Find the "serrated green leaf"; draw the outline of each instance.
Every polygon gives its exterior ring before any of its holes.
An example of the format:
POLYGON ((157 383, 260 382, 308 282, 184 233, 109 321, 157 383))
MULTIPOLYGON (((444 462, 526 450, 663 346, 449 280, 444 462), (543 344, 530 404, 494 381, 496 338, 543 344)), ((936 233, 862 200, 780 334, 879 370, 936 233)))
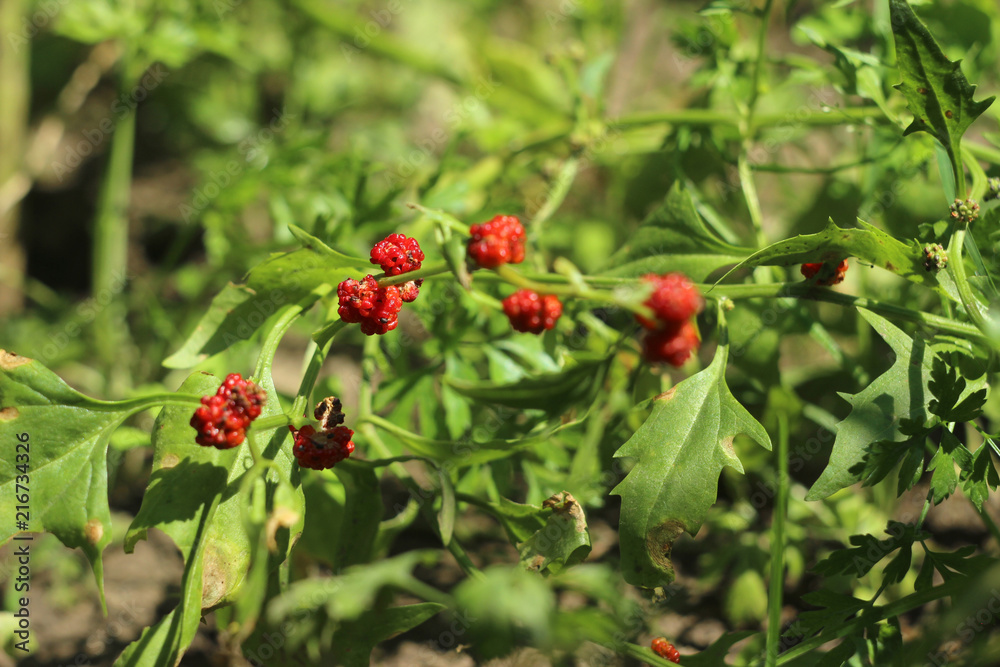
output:
POLYGON ((951 160, 953 173, 957 175, 961 169, 961 138, 968 127, 991 105, 995 98, 991 97, 979 102, 973 101, 975 86, 970 85, 961 70, 960 61, 949 61, 926 27, 916 16, 906 0, 889 0, 891 24, 896 47, 897 61, 903 81, 895 86, 906 98, 914 119, 904 132, 904 136, 920 131, 926 131, 936 138, 948 153, 951 160))
POLYGON ((0 452, 0 508, 9 518, 0 532, 0 544, 18 533, 15 510, 18 482, 31 488, 27 530, 52 532, 67 547, 81 549, 91 562, 103 603, 102 551, 112 538, 108 493, 107 449, 110 435, 130 415, 157 405, 157 399, 137 399, 119 402, 100 401, 86 396, 72 389, 40 362, 0 350, 0 438, 11 444, 0 452), (27 439, 27 447, 17 450, 20 433, 27 439), (17 482, 22 473, 28 477, 17 482))
POLYGON ((860 228, 841 228, 830 219, 826 227, 818 233, 798 236, 775 243, 752 254, 733 269, 761 266, 791 266, 809 262, 837 262, 848 257, 852 257, 885 269, 911 281, 929 287, 938 287, 938 281, 934 274, 924 270, 922 248, 915 242, 905 244, 863 220, 856 220, 860 228))
POLYGON ((953 493, 957 487, 958 479, 953 458, 942 448, 937 451, 928 465, 928 470, 933 471, 930 487, 934 504, 938 504, 953 493))
POLYGON ((990 445, 984 442, 972 456, 969 471, 963 470, 961 476, 963 492, 968 496, 971 502, 981 511, 984 503, 988 500, 990 490, 995 490, 1000 484, 1000 477, 994 465, 990 445))
POLYGON ((933 355, 920 338, 912 339, 887 320, 867 310, 859 309, 860 313, 886 341, 894 351, 896 358, 892 367, 859 393, 854 395, 840 394, 853 406, 850 414, 839 423, 829 463, 807 495, 807 501, 824 498, 841 489, 860 481, 861 469, 858 465, 863 459, 870 444, 879 441, 904 439, 900 431, 900 420, 909 419, 924 423, 928 418, 927 404, 930 398, 929 383, 933 355))
POLYGON ((708 230, 698 213, 690 194, 678 180, 672 187, 664 203, 651 213, 625 245, 610 257, 604 276, 636 277, 649 273, 661 274, 673 271, 680 271, 696 281, 702 281, 712 272, 724 266, 738 263, 752 253, 752 249, 734 246, 719 239, 708 230))
POLYGON ((611 493, 622 497, 620 533, 623 576, 628 583, 648 588, 669 584, 675 578, 670 556, 673 543, 683 531, 695 536, 716 498, 719 476, 724 466, 730 466, 743 473, 742 465, 731 444, 736 435, 745 433, 769 450, 771 443, 765 430, 730 393, 725 381, 728 346, 727 342, 720 344, 710 366, 654 399, 652 413, 632 437, 616 452, 615 457, 634 457, 639 459, 627 476, 611 493))

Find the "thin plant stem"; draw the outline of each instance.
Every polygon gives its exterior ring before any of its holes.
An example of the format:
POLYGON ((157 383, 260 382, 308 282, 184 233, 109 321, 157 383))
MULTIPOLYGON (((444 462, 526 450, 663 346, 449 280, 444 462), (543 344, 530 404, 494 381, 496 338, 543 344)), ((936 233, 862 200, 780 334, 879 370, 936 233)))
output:
POLYGON ((965 270, 963 254, 967 223, 962 223, 953 234, 948 252, 949 258, 948 269, 952 275, 963 306, 970 319, 983 334, 988 334, 988 324, 982 313, 979 302, 972 292, 965 270))
POLYGON ((772 518, 770 577, 768 599, 768 623, 766 643, 766 667, 776 667, 781 631, 781 614, 783 602, 785 536, 785 524, 787 512, 790 479, 788 458, 789 436, 788 416, 784 410, 777 413, 778 423, 778 446, 775 453, 778 466, 778 486, 772 518))
MULTIPOLYGON (((95 222, 93 243, 92 294, 97 303, 108 303, 97 310, 94 319, 95 347, 107 371, 107 389, 112 393, 120 393, 129 383, 125 366, 126 357, 122 354, 125 344, 126 323, 122 304, 114 297, 120 292, 127 277, 128 225, 127 212, 130 198, 136 119, 136 114, 133 110, 118 121, 111 139, 110 153, 104 179, 102 183, 95 222)), ((126 52, 119 64, 120 68, 119 89, 128 94, 132 84, 130 58, 126 52)))

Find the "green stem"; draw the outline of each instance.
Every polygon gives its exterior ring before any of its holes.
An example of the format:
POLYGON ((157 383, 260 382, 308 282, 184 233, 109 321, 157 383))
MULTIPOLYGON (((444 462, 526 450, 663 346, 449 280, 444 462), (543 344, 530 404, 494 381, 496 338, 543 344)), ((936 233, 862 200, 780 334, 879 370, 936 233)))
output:
POLYGON ((757 53, 753 73, 750 94, 747 104, 748 113, 747 118, 748 123, 752 123, 753 113, 760 94, 760 80, 765 61, 766 51, 766 42, 773 3, 773 0, 766 0, 766 1, 761 13, 761 25, 757 37, 757 53))
MULTIPOLYGON (((126 357, 122 354, 125 344, 126 321, 122 303, 113 297, 122 291, 127 274, 128 232, 129 228, 127 213, 130 197, 135 134, 136 114, 133 110, 117 121, 111 140, 110 153, 98 203, 93 239, 92 296, 99 303, 108 303, 105 307, 97 309, 94 319, 95 347, 107 370, 109 391, 116 394, 129 384, 125 365, 126 357)), ((127 47, 120 63, 119 91, 126 95, 132 92, 131 62, 127 47)))
POLYGON ((332 341, 332 336, 322 345, 316 346, 304 373, 290 412, 294 419, 305 413, 309 400, 332 341))
POLYGON ((173 392, 166 393, 150 394, 120 401, 101 401, 96 405, 89 405, 88 409, 99 411, 116 411, 120 410, 137 411, 169 405, 182 406, 192 406, 197 407, 201 405, 201 396, 190 394, 185 394, 173 392))
POLYGON ((283 306, 277 320, 268 333, 261 348, 255 368, 253 377, 259 380, 270 370, 277 349, 282 339, 296 319, 305 311, 309 309, 315 302, 330 293, 334 287, 325 283, 316 287, 304 298, 297 303, 283 306))
POLYGON ((785 534, 785 524, 787 513, 789 487, 788 426, 788 417, 786 412, 780 410, 777 415, 778 419, 778 447, 776 453, 779 474, 777 494, 773 511, 771 545, 771 563, 768 602, 768 621, 766 647, 766 667, 775 667, 777 661, 781 630, 781 614, 783 601, 785 534))
MULTIPOLYGON (((792 112, 761 114, 756 115, 751 129, 756 130, 789 125, 802 126, 828 126, 862 124, 871 121, 891 122, 877 106, 832 109, 828 110, 803 110, 792 112)), ((717 126, 740 127, 741 117, 733 112, 708 109, 683 109, 648 113, 635 114, 607 120, 606 124, 609 129, 624 130, 662 124, 697 126, 717 126)), ((987 146, 975 145, 975 152, 980 155, 995 155, 1000 165, 1000 150, 992 150, 987 146)), ((536 139, 533 145, 543 146, 563 136, 536 139)))
POLYGON ((264 431, 270 429, 289 425, 293 423, 294 417, 284 413, 283 413, 259 419, 253 423, 253 428, 258 431, 264 431))
POLYGON ((403 284, 412 280, 422 279, 443 274, 450 273, 450 266, 444 261, 424 265, 420 269, 395 276, 386 276, 383 274, 376 276, 379 286, 386 286, 403 284))
POLYGON ((744 147, 741 151, 738 160, 738 173, 742 190, 755 234, 757 244, 761 249, 768 244, 762 229, 763 217, 751 167, 748 160, 748 152, 751 140, 749 136, 744 143, 744 147))
MULTIPOLYGON (((359 423, 366 423, 382 429, 395 436, 405 440, 410 440, 432 446, 451 446, 455 444, 451 441, 434 439, 414 433, 391 422, 378 415, 369 412, 368 414, 360 415, 358 419, 359 423)), ((387 456, 390 454, 382 453, 381 455, 387 456)))
POLYGON ((710 285, 699 286, 707 296, 716 298, 725 297, 732 299, 749 298, 769 298, 792 297, 827 302, 849 307, 863 308, 882 314, 925 325, 947 333, 973 338, 994 346, 998 345, 974 326, 937 315, 913 310, 863 297, 857 297, 799 282, 791 283, 719 285, 714 287, 710 285))
POLYGON ((542 205, 531 219, 531 233, 532 239, 538 239, 543 225, 559 207, 565 199, 578 173, 580 160, 576 157, 570 157, 564 162, 546 199, 542 205))
POLYGON ((969 284, 965 269, 963 254, 967 224, 963 223, 955 230, 951 240, 948 251, 949 258, 948 269, 953 278, 961 301, 966 312, 979 331, 984 334, 988 334, 988 324, 982 313, 979 302, 974 295, 969 284))

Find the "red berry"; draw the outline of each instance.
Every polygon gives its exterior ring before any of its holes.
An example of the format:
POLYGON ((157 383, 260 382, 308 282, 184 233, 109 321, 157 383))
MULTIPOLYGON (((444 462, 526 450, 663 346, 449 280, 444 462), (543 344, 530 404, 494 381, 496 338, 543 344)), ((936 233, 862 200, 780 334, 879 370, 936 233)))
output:
POLYGON ((214 395, 201 398, 202 407, 196 410, 190 421, 190 425, 195 428, 198 433, 195 441, 200 445, 226 449, 238 446, 245 438, 245 432, 251 422, 259 416, 266 399, 266 392, 254 382, 243 380, 240 374, 229 374, 214 395))
POLYGON ((398 233, 387 236, 383 241, 378 242, 371 250, 371 263, 379 265, 387 276, 393 276, 419 269, 424 258, 424 254, 416 239, 398 233))
POLYGON ((524 258, 524 228, 516 216, 498 215, 486 222, 472 225, 470 229, 471 236, 468 246, 468 255, 480 266, 486 268, 495 268, 506 263, 521 263, 524 258))
POLYGON ((663 637, 657 637, 652 640, 651 647, 655 654, 676 664, 680 664, 680 655, 676 648, 663 637))
POLYGON ((542 296, 531 290, 521 289, 503 300, 502 306, 511 323, 512 327, 517 331, 539 334, 554 327, 562 312, 562 304, 555 295, 542 296))
POLYGON ((637 320, 647 329, 656 329, 663 323, 671 324, 683 321, 698 313, 703 306, 703 300, 696 287, 684 274, 675 272, 660 276, 653 274, 643 275, 643 281, 653 286, 653 291, 644 304, 653 311, 658 321, 651 320, 637 315, 637 320))
POLYGON ((844 280, 848 265, 847 260, 843 259, 835 268, 831 262, 823 263, 806 263, 802 264, 800 270, 803 276, 807 279, 811 279, 817 275, 821 276, 816 280, 816 285, 823 286, 830 286, 838 284, 844 280))
POLYGON ((368 275, 361 281, 346 279, 338 285, 339 314, 344 321, 350 323, 360 323, 362 331, 367 335, 384 334, 397 327, 397 317, 402 305, 399 288, 395 286, 380 287, 372 275, 368 275))
POLYGON ((644 357, 651 362, 666 362, 676 367, 680 367, 701 344, 695 327, 691 320, 686 320, 680 323, 648 333, 643 344, 644 357))
POLYGON ((402 301, 409 303, 415 301, 419 293, 419 289, 422 284, 423 280, 420 279, 415 281, 409 281, 399 286, 399 291, 402 301))
POLYGON ((342 426, 336 426, 330 429, 319 433, 310 425, 306 425, 298 430, 288 426, 294 436, 293 453, 300 467, 318 470, 328 469, 348 457, 355 450, 355 445, 351 440, 354 432, 349 428, 342 426))

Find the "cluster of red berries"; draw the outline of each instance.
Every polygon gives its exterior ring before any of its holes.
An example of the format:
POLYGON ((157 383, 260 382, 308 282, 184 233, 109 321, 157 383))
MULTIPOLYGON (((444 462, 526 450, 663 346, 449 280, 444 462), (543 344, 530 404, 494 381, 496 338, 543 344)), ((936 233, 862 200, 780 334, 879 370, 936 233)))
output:
POLYGON ((475 263, 484 268, 496 268, 507 263, 519 263, 523 261, 525 253, 525 231, 517 216, 497 215, 487 222, 471 225, 467 253, 475 263))
POLYGON ((807 279, 811 279, 818 276, 816 281, 816 285, 823 286, 831 286, 843 282, 848 267, 847 258, 835 265, 831 262, 823 263, 806 263, 802 264, 800 270, 803 276, 807 279))
POLYGON ((657 637, 652 640, 651 645, 653 652, 660 657, 670 661, 676 664, 680 664, 680 655, 677 649, 663 637, 657 637))
MULTIPOLYGON (((361 324, 361 331, 367 335, 384 334, 396 328, 400 311, 404 302, 412 302, 417 298, 422 280, 412 280, 400 285, 381 286, 371 274, 360 281, 349 278, 339 283, 337 292, 339 303, 338 313, 344 322, 361 324)), ((387 276, 396 276, 419 269, 425 256, 417 240, 395 232, 376 244, 371 251, 371 262, 379 265, 387 276)))
POLYGON ((320 422, 322 431, 317 432, 313 426, 306 425, 299 429, 289 426, 294 438, 293 453, 300 467, 318 470, 328 469, 349 457, 355 448, 352 438, 354 431, 342 425, 345 418, 341 408, 341 402, 335 397, 328 397, 318 404, 314 411, 314 417, 320 422))
POLYGON ((417 240, 395 232, 378 243, 371 250, 371 263, 379 265, 387 276, 394 276, 419 269, 424 258, 424 254, 417 240))
POLYGON ((666 362, 676 367, 681 366, 701 344, 692 319, 703 307, 703 300, 694 284, 682 273, 672 273, 661 276, 649 274, 642 279, 653 287, 653 291, 644 303, 655 315, 655 320, 637 315, 637 319, 643 327, 650 330, 643 343, 644 356, 651 362, 666 362))
POLYGON ((253 382, 243 379, 240 374, 233 373, 227 376, 215 395, 201 397, 202 407, 197 408, 189 423, 197 432, 196 443, 205 446, 213 446, 219 449, 229 449, 239 445, 245 440, 245 431, 260 414, 267 397, 265 391, 253 382))
POLYGON ((397 317, 403 303, 398 286, 379 286, 373 275, 368 275, 362 280, 346 279, 339 284, 337 291, 339 302, 338 312, 343 321, 350 323, 360 323, 362 331, 367 335, 384 334, 396 328, 398 321, 397 317))
POLYGON ((563 305, 555 295, 540 295, 532 290, 520 289, 502 301, 503 310, 508 317, 512 326, 515 331, 539 334, 546 330, 551 330, 562 313, 563 305))

